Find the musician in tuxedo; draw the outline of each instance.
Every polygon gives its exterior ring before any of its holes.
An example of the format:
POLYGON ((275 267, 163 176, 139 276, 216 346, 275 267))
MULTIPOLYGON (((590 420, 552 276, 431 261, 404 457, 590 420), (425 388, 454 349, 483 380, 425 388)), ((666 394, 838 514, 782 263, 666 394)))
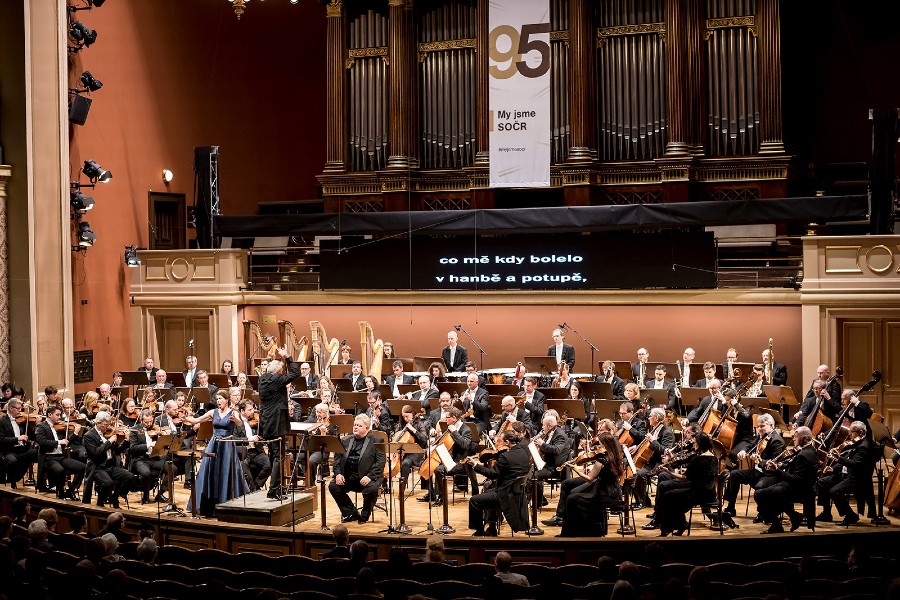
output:
POLYGON ((389 439, 394 430, 394 423, 388 407, 384 402, 379 391, 375 390, 367 394, 367 400, 368 408, 365 414, 369 417, 370 423, 370 429, 384 432, 389 439))
MULTIPOLYGON (((478 377, 478 387, 485 388, 486 383, 486 379, 481 375, 477 374, 477 367, 475 363, 471 360, 465 363, 465 368, 466 376, 474 374, 478 377)), ((466 380, 462 379, 464 381, 466 380)))
POLYGON ((306 385, 306 390, 313 394, 318 388, 319 376, 313 373, 309 363, 305 362, 300 364, 299 373, 306 385))
POLYGON ((817 377, 811 385, 803 401, 805 403, 816 395, 813 386, 816 380, 823 382, 824 386, 822 392, 825 401, 822 408, 826 417, 833 421, 841 411, 841 401, 842 387, 838 377, 830 378, 830 367, 826 364, 822 364, 817 367, 817 377))
MULTIPOLYGON (((446 487, 445 479, 447 475, 453 476, 459 474, 468 473, 474 494, 478 491, 477 481, 474 470, 466 465, 459 464, 462 459, 474 453, 478 449, 477 441, 473 441, 471 430, 467 424, 461 420, 461 411, 454 407, 448 407, 443 419, 447 426, 448 434, 453 441, 453 445, 449 451, 456 465, 449 473, 443 464, 437 466, 430 478, 430 492, 416 501, 423 502, 431 501, 433 506, 440 506, 443 501, 442 494, 446 487)), ((437 426, 431 429, 429 433, 432 438, 432 450, 440 438, 437 426)))
POLYGON ((195 383, 194 388, 207 388, 209 391, 209 402, 204 405, 204 411, 214 410, 216 407, 216 400, 215 400, 218 390, 217 386, 209 382, 207 371, 201 369, 196 372, 195 383))
MULTIPOLYGON (((773 385, 782 386, 787 386, 788 375, 786 366, 780 363, 772 361, 772 372, 771 379, 773 385)), ((768 349, 762 350, 762 364, 768 365, 770 353, 768 349)))
POLYGON ((869 439, 866 424, 861 421, 853 421, 850 426, 850 439, 848 445, 842 449, 836 447, 831 449, 823 473, 824 477, 818 481, 818 503, 822 508, 822 512, 816 517, 817 521, 832 522, 831 502, 833 502, 843 520, 837 525, 848 526, 859 521, 859 515, 852 509, 850 500, 854 495, 872 491, 872 475, 877 458, 873 442, 869 439))
MULTIPOLYGON (((621 402, 618 412, 618 419, 615 424, 615 428, 617 432, 623 432, 628 431, 633 440, 636 436, 642 439, 646 435, 648 425, 642 415, 636 412, 635 405, 630 401, 621 402)), ((633 386, 634 384, 628 384, 633 386)))
POLYGON ((564 342, 564 335, 561 329, 557 328, 552 331, 553 344, 549 346, 546 355, 550 357, 555 357, 555 365, 564 362, 569 366, 570 371, 574 370, 575 358, 575 352, 573 346, 564 342))
POLYGON ((701 388, 708 388, 713 380, 715 379, 716 367, 714 363, 706 361, 703 366, 704 378, 696 380, 692 385, 692 387, 701 388))
POLYGON ((404 374, 403 364, 401 360, 398 359, 393 361, 392 365, 393 375, 387 376, 385 382, 390 388, 392 393, 392 397, 397 398, 401 397, 397 386, 401 384, 409 384, 413 383, 412 377, 404 374))
POLYGON ((32 447, 35 425, 27 422, 20 424, 16 420, 22 413, 23 403, 21 399, 14 396, 6 404, 7 413, 0 417, 0 451, 3 459, 7 482, 16 490, 18 480, 22 478, 37 458, 37 451, 32 447))
POLYGON ((240 423, 235 427, 233 436, 237 439, 248 440, 248 445, 238 445, 238 452, 242 458, 241 463, 243 474, 250 490, 255 491, 262 488, 271 473, 271 461, 261 445, 257 444, 262 438, 258 435, 258 418, 256 425, 251 425, 255 415, 256 407, 250 399, 244 399, 238 405, 240 423))
POLYGON ((154 375, 155 383, 152 387, 156 389, 170 389, 174 387, 172 383, 167 381, 167 373, 162 369, 157 369, 154 375))
POLYGON ((679 410, 679 403, 674 384, 666 379, 667 371, 664 365, 660 364, 655 366, 654 377, 646 380, 643 387, 646 389, 662 389, 667 390, 668 401, 665 408, 674 412, 677 414, 681 414, 679 410))
POLYGON ((472 373, 468 375, 466 380, 467 388, 460 397, 463 406, 463 410, 467 412, 471 409, 473 413, 473 419, 478 429, 479 436, 489 429, 492 412, 489 400, 489 393, 483 388, 479 387, 477 374, 472 373))
POLYGON ((446 421, 453 403, 450 393, 445 391, 440 394, 439 399, 439 407, 426 413, 429 424, 430 431, 435 431, 438 427, 438 423, 441 421, 446 421))
POLYGON ((721 389, 721 384, 718 379, 713 379, 709 387, 710 395, 703 398, 685 419, 681 419, 682 425, 685 426, 690 423, 696 423, 703 426, 706 420, 713 410, 717 411, 723 415, 730 408, 729 416, 735 418, 736 422, 732 448, 730 455, 732 461, 736 461, 739 453, 752 446, 755 442, 751 409, 740 404, 737 396, 737 391, 731 388, 722 394, 721 389))
POLYGON ((531 419, 532 423, 542 423, 545 410, 545 397, 543 393, 537 390, 537 381, 535 377, 531 376, 526 376, 524 383, 524 408, 531 413, 531 419))
POLYGON ((726 352, 726 361, 721 365, 722 369, 723 377, 727 379, 732 376, 733 364, 737 362, 738 358, 738 353, 735 348, 731 347, 726 352))
POLYGON ((439 397, 439 391, 432 385, 431 381, 427 375, 420 375, 418 379, 419 391, 406 393, 406 399, 412 402, 418 403, 419 406, 427 411, 431 410, 430 400, 439 397))
POLYGON ((624 386, 626 382, 616 374, 615 365, 614 361, 606 360, 601 367, 603 374, 597 377, 596 381, 603 383, 604 382, 610 383, 612 388, 614 400, 624 400, 624 386))
POLYGON ((385 452, 377 437, 370 432, 370 421, 366 415, 361 414, 354 418, 353 434, 345 437, 342 441, 345 451, 335 456, 334 463, 335 476, 329 484, 329 491, 340 509, 343 523, 355 520, 362 524, 369 520, 384 474, 385 452), (348 491, 362 492, 363 498, 363 507, 360 512, 349 498, 348 491))
POLYGON ((72 439, 77 438, 81 432, 81 425, 75 424, 73 431, 56 431, 56 425, 67 425, 62 419, 62 408, 57 406, 50 406, 47 411, 47 419, 38 425, 35 430, 35 436, 38 447, 39 462, 41 473, 38 477, 38 489, 42 488, 41 484, 45 478, 51 488, 56 487, 57 498, 75 500, 76 496, 75 492, 83 480, 85 468, 85 464, 67 456, 65 451, 68 447, 72 439), (67 473, 73 476, 72 482, 66 490, 65 486, 67 473))
POLYGON ((351 368, 351 372, 346 375, 346 378, 350 380, 352 384, 352 391, 363 391, 366 389, 365 380, 365 375, 362 371, 362 365, 360 361, 353 361, 351 368))
POLYGON ((158 370, 154 365, 154 359, 148 356, 145 360, 144 365, 136 369, 137 372, 143 372, 147 374, 148 381, 153 381, 158 370))
POLYGON ((764 367, 760 364, 755 364, 749 376, 749 387, 744 393, 745 397, 762 398, 766 396, 763 386, 767 384, 764 375, 764 367))
POLYGON ((502 413, 500 419, 494 427, 488 432, 491 439, 496 439, 501 431, 510 428, 511 424, 515 422, 522 422, 529 431, 533 431, 533 426, 529 412, 524 408, 516 406, 516 399, 512 396, 507 395, 501 401, 502 413), (509 423, 509 425, 504 424, 509 423))
MULTIPOLYGON (((413 437, 413 441, 420 446, 423 450, 427 450, 429 438, 430 421, 420 409, 407 404, 403 406, 397 426, 396 434, 405 430, 413 437)), ((400 470, 400 474, 402 481, 406 482, 413 467, 418 468, 423 460, 424 454, 408 454, 403 457, 400 470)), ((448 396, 448 408, 449 406, 449 394, 448 396)))
POLYGON ((688 346, 683 353, 682 360, 676 362, 679 373, 679 383, 682 387, 686 387, 690 386, 690 366, 693 362, 696 355, 695 350, 688 346))
POLYGON ((197 372, 197 360, 196 356, 191 355, 186 358, 186 369, 182 373, 184 377, 186 387, 195 387, 195 380, 197 372))
POLYGON ((128 452, 130 460, 128 470, 140 479, 142 488, 142 504, 151 503, 150 492, 154 482, 159 481, 158 493, 152 502, 167 502, 165 495, 168 482, 166 477, 162 477, 165 466, 165 455, 149 456, 154 448, 161 428, 157 428, 154 434, 154 412, 146 409, 141 411, 140 421, 137 427, 131 430, 128 452))
POLYGON ((736 515, 735 504, 738 493, 742 484, 748 484, 757 491, 775 482, 770 473, 764 472, 764 465, 782 453, 785 448, 785 442, 781 435, 775 430, 775 422, 772 416, 768 414, 762 414, 757 417, 756 426, 756 436, 752 445, 748 448, 738 452, 736 458, 742 460, 749 456, 753 464, 749 469, 737 469, 730 471, 723 496, 723 503, 725 507, 723 514, 732 517, 736 515))
POLYGON ((531 459, 519 433, 513 430, 506 430, 503 435, 503 439, 508 445, 510 449, 500 454, 491 466, 476 464, 472 467, 474 472, 481 474, 494 481, 494 485, 487 491, 472 496, 469 501, 469 528, 474 530, 474 536, 494 536, 498 534, 494 525, 497 520, 493 513, 498 510, 502 511, 513 531, 522 531, 529 527, 526 502, 521 501, 527 487, 519 480, 531 470, 531 459), (485 528, 486 518, 490 524, 485 528))
MULTIPOLYGON (((163 412, 155 418, 154 422, 162 431, 177 434, 184 434, 181 450, 189 450, 192 446, 192 439, 196 434, 196 430, 184 420, 184 414, 180 412, 179 402, 175 400, 170 400, 165 403, 163 412)), ((176 455, 172 457, 175 474, 185 474, 185 487, 189 488, 193 485, 194 471, 190 463, 190 457, 176 455)), ((198 456, 195 460, 199 460, 198 456)))
MULTIPOLYGON (((541 423, 541 431, 531 439, 540 452, 542 457, 546 464, 543 468, 535 472, 535 477, 539 482, 552 477, 557 477, 564 475, 556 469, 565 464, 571 454, 571 443, 563 428, 558 426, 558 419, 556 411, 547 411, 541 423)), ((543 484, 540 484, 538 494, 539 507, 546 505, 546 499, 543 492, 543 484)))
MULTIPOLYGON (((64 398, 60 404, 62 409, 61 420, 69 422, 84 419, 86 423, 86 415, 77 411, 73 398, 64 398)), ((79 462, 85 463, 87 458, 82 439, 83 431, 82 433, 71 438, 67 447, 70 457, 79 462)))
POLYGON ((90 462, 94 467, 94 480, 99 489, 97 505, 103 507, 108 500, 114 508, 120 509, 118 498, 126 496, 131 484, 134 479, 134 475, 119 465, 118 455, 127 451, 130 442, 128 436, 114 435, 108 437, 113 430, 113 420, 110 414, 104 411, 99 411, 94 420, 94 427, 87 431, 84 436, 84 445, 90 462))
POLYGON ((872 416, 873 412, 868 402, 862 401, 850 387, 842 391, 840 400, 841 412, 846 411, 842 424, 848 427, 855 421, 859 421, 865 424, 867 431, 866 437, 871 441, 874 441, 869 420, 872 416))
POLYGON ((801 515, 794 510, 794 503, 803 500, 813 493, 818 476, 819 462, 812 441, 812 434, 809 428, 802 426, 794 430, 794 447, 801 449, 788 457, 779 465, 772 459, 765 463, 766 474, 775 479, 775 483, 756 491, 754 495, 759 515, 763 522, 770 523, 769 529, 762 533, 784 533, 780 513, 786 513, 790 519, 792 532, 800 527, 801 515))
POLYGON ((810 393, 802 401, 799 409, 792 417, 790 423, 792 427, 803 425, 807 425, 806 421, 821 403, 821 412, 826 415, 826 406, 831 400, 825 388, 825 381, 816 378, 811 385, 810 393))
POLYGON ((284 452, 284 438, 289 432, 288 400, 286 386, 298 377, 300 371, 289 355, 286 346, 277 350, 285 362, 283 366, 280 360, 271 360, 265 373, 259 377, 260 419, 259 435, 262 439, 277 440, 269 445, 272 470, 267 497, 271 499, 282 499, 281 480, 281 462, 284 452), (280 373, 284 365, 287 370, 285 374, 280 373))
POLYGON ((698 423, 708 415, 713 409, 723 413, 729 402, 721 391, 721 382, 717 379, 713 379, 708 388, 709 395, 704 397, 692 411, 688 414, 686 418, 681 419, 682 425, 689 423, 698 423))
POLYGON ((637 350, 637 362, 631 364, 631 380, 641 386, 642 386, 647 378, 648 365, 649 361, 649 351, 645 348, 642 347, 637 350))
POLYGON ((467 348, 458 345, 458 335, 456 331, 452 330, 447 333, 448 346, 444 347, 441 355, 448 372, 462 372, 468 359, 467 348))
MULTIPOLYGON (((307 456, 310 450, 308 446, 308 436, 304 436, 297 457, 299 464, 295 470, 298 478, 304 477, 308 466, 310 475, 315 477, 320 466, 324 464, 323 478, 328 476, 328 463, 330 456, 329 452, 323 452, 319 449, 314 448, 307 461, 307 456)), ((308 435, 324 435, 335 436, 339 434, 337 426, 330 422, 328 404, 323 402, 315 405, 313 412, 304 422, 311 423, 320 423, 319 428, 310 431, 308 435)), ((305 419, 296 419, 300 421, 305 419)))
POLYGON ((654 467, 661 463, 665 450, 674 446, 674 432, 663 422, 666 415, 665 410, 659 407, 655 407, 650 410, 648 425, 648 431, 644 436, 637 431, 632 431, 633 445, 629 450, 633 455, 644 440, 649 438, 649 445, 652 455, 643 467, 639 469, 634 477, 626 480, 624 488, 628 494, 633 488, 632 505, 635 511, 643 508, 652 506, 647 489, 650 476, 654 467))

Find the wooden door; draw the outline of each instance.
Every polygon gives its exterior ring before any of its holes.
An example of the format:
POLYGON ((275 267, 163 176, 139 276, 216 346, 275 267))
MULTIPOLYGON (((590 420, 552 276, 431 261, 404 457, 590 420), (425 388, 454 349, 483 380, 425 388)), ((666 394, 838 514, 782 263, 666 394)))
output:
POLYGON ((858 389, 872 379, 873 370, 881 372, 883 380, 863 397, 872 407, 873 411, 882 415, 888 428, 894 433, 900 425, 900 318, 862 318, 838 319, 838 352, 844 372, 843 387, 858 389))
POLYGON ((156 317, 158 332, 160 363, 163 369, 174 372, 182 372, 186 366, 185 360, 188 355, 192 354, 198 358, 198 367, 214 373, 218 371, 218 365, 211 365, 211 345, 209 319, 209 315, 172 315, 156 317), (193 350, 188 344, 193 339, 193 350))

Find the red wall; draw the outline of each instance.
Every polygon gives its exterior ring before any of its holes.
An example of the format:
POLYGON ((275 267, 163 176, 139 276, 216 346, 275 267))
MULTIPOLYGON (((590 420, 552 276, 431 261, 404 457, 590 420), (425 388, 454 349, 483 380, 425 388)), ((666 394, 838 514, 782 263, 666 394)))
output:
POLYGON ((73 255, 74 349, 93 349, 96 382, 107 379, 130 348, 128 287, 131 275, 123 264, 124 245, 149 246, 148 191, 183 193, 189 205, 193 202, 193 147, 219 145, 219 189, 223 214, 256 214, 258 202, 317 198, 316 174, 322 171, 325 158, 325 6, 309 0, 293 6, 286 1, 252 2, 239 22, 227 0, 108 1, 102 8, 78 12, 75 17, 98 32, 97 42, 74 56, 70 72, 76 80, 86 68, 105 85, 91 96, 94 101, 85 127, 72 126, 71 177, 77 179, 84 159, 93 159, 114 174, 112 182, 85 192, 95 198, 95 208, 85 216, 97 236, 97 244, 84 255, 73 255), (160 179, 163 167, 174 171, 175 179, 166 187, 160 179))

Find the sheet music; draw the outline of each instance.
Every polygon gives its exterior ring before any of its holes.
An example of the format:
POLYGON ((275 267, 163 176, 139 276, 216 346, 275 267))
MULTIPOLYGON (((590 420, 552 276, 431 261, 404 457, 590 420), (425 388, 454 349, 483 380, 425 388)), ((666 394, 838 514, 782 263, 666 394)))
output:
POLYGON ((293 432, 308 432, 318 428, 323 424, 317 422, 313 423, 303 422, 290 422, 290 430, 293 432))
POLYGON ((632 473, 637 473, 637 469, 634 462, 631 454, 628 447, 623 447, 624 454, 627 465, 630 467, 632 473))
POLYGON ((541 456, 539 450, 534 442, 530 442, 527 447, 533 461, 537 470, 541 470, 545 468, 546 463, 541 456))
POLYGON ((442 444, 436 447, 436 449, 439 457, 446 470, 449 472, 455 468, 456 464, 451 455, 448 449, 442 444))

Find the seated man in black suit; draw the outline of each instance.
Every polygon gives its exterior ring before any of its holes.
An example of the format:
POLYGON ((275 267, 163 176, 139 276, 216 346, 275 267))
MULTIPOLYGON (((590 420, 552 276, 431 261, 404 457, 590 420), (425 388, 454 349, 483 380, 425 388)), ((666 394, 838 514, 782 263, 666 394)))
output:
POLYGON ((868 491, 872 490, 872 473, 878 457, 873 457, 873 444, 867 436, 866 424, 860 421, 854 421, 850 426, 850 442, 844 449, 835 448, 831 449, 823 470, 824 477, 818 481, 818 502, 823 508, 822 513, 815 520, 828 522, 832 521, 831 507, 832 501, 843 519, 837 524, 847 526, 859 521, 859 515, 851 508, 850 499, 855 494, 862 494, 868 485, 868 491))
MULTIPOLYGON (((453 461, 457 463, 451 471, 447 471, 444 464, 438 464, 430 478, 430 492, 417 500, 421 502, 432 501, 432 506, 439 506, 443 502, 442 493, 446 488, 445 477, 464 473, 468 473, 473 493, 477 493, 478 488, 475 474, 471 469, 467 470, 463 464, 458 463, 477 450, 477 443, 472 440, 471 430, 467 424, 461 420, 461 412, 450 404, 443 415, 443 419, 447 425, 448 434, 453 442, 450 452, 453 461)), ((437 428, 437 422, 429 433, 437 440, 433 444, 440 440, 437 428)), ((438 410, 444 411, 444 398, 442 393, 442 408, 432 412, 432 418, 438 410)), ((427 455, 424 460, 430 460, 427 455)))
POLYGON ((716 379, 715 372, 716 374, 716 366, 712 361, 708 361, 703 364, 704 379, 699 379, 693 382, 692 387, 701 388, 709 388, 713 380, 716 379))
POLYGON ((408 392, 405 397, 412 402, 417 403, 420 408, 424 408, 428 413, 431 409, 430 400, 439 397, 439 391, 433 386, 429 377, 423 374, 418 379, 419 390, 415 392, 408 392))
POLYGON ((412 377, 404 374, 402 361, 398 359, 393 361, 392 365, 393 375, 387 376, 385 382, 391 389, 392 397, 397 398, 401 397, 397 386, 401 384, 409 384, 413 383, 412 377))
POLYGON ((245 478, 251 490, 258 490, 262 488, 271 473, 271 462, 262 445, 254 444, 262 439, 258 436, 259 422, 254 403, 248 399, 244 399, 238 405, 241 423, 234 430, 234 439, 246 439, 249 443, 245 446, 238 446, 242 458, 241 463, 245 478))
POLYGON ((368 522, 384 476, 385 453, 377 437, 370 432, 370 420, 365 414, 355 416, 352 435, 345 437, 342 441, 346 452, 334 456, 334 478, 329 484, 329 491, 340 509, 343 523, 356 520, 360 523, 368 522), (348 491, 362 492, 364 501, 362 511, 359 511, 349 498, 348 491))
POLYGON ((110 435, 113 431, 113 421, 111 416, 104 411, 100 411, 94 419, 94 427, 84 434, 84 444, 89 460, 94 466, 94 479, 100 489, 98 493, 98 506, 104 506, 108 500, 116 509, 120 508, 118 498, 126 495, 134 478, 133 474, 119 466, 118 455, 126 451, 129 445, 128 435, 121 431, 116 435, 110 435))
POLYGON ((364 380, 366 375, 362 371, 362 365, 360 361, 353 361, 351 369, 351 373, 346 374, 346 378, 351 380, 353 391, 364 391, 366 388, 364 380))
POLYGON ((522 476, 527 475, 531 468, 531 459, 519 433, 508 429, 502 436, 510 449, 500 454, 492 465, 486 466, 479 463, 474 465, 473 470, 495 481, 495 485, 489 490, 471 497, 469 503, 469 528, 474 530, 474 536, 496 536, 497 532, 493 524, 497 519, 490 513, 501 509, 513 531, 521 531, 529 527, 525 502, 520 502, 524 489, 516 489, 516 483, 522 476), (484 521, 486 517, 491 521, 486 530, 484 521))
POLYGON ((51 487, 56 487, 58 498, 75 500, 75 491, 80 485, 84 476, 85 464, 67 456, 64 451, 68 446, 71 440, 76 437, 81 428, 79 424, 73 424, 73 429, 59 431, 55 429, 56 425, 66 425, 61 419, 61 408, 52 406, 47 409, 47 420, 36 426, 35 435, 42 464, 42 476, 46 478, 51 487), (65 490, 66 474, 72 474, 73 479, 67 490, 65 490))
POLYGON ((20 424, 16 420, 22 413, 22 400, 14 396, 6 403, 7 413, 0 417, 0 453, 5 467, 6 479, 13 489, 17 488, 17 483, 25 474, 37 458, 37 451, 32 447, 35 425, 27 422, 20 424))
POLYGON ((141 413, 139 425, 131 430, 129 447, 128 451, 130 458, 129 470, 141 480, 142 494, 141 504, 147 504, 151 502, 150 491, 154 483, 159 482, 159 491, 153 501, 158 502, 167 502, 166 495, 168 479, 162 476, 165 468, 165 455, 149 456, 155 446, 159 430, 159 427, 154 434, 154 414, 152 410, 144 409, 141 413))
POLYGON ((596 381, 610 383, 613 393, 613 400, 624 400, 624 386, 626 382, 616 374, 615 363, 610 360, 605 360, 602 366, 603 375, 597 376, 596 381))
POLYGON ((468 375, 466 380, 467 388, 460 397, 462 404, 462 410, 466 412, 471 411, 473 419, 478 429, 479 436, 489 429, 492 412, 490 405, 488 391, 478 385, 479 376, 473 373, 468 375))
POLYGON ((145 360, 144 365, 136 369, 137 372, 145 372, 149 381, 153 381, 158 370, 154 365, 154 359, 148 356, 145 360))
POLYGON ((543 393, 537 390, 537 379, 532 376, 527 376, 524 381, 524 406, 531 414, 531 420, 537 430, 538 424, 543 422, 543 418, 545 410, 545 397, 543 393))

